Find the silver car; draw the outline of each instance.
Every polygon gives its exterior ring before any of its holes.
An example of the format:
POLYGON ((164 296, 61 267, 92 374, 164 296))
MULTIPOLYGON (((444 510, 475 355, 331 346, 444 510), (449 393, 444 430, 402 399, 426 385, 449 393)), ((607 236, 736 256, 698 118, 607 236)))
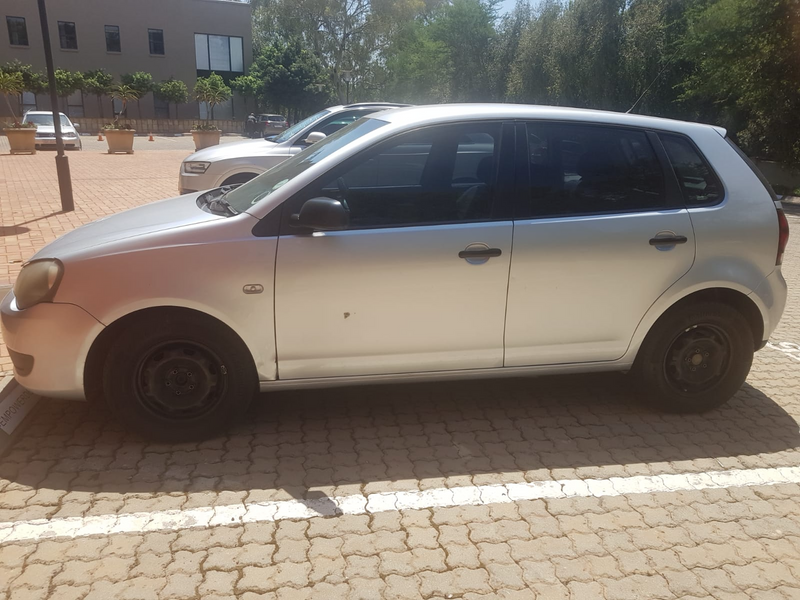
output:
POLYGON ((128 426, 157 439, 192 439, 212 435, 243 413, 257 391, 369 383, 628 370, 643 384, 643 398, 671 411, 705 411, 726 402, 746 380, 755 351, 763 347, 780 319, 788 293, 780 266, 789 229, 780 204, 762 176, 718 127, 632 115, 548 107, 464 104, 409 108, 377 113, 351 124, 240 187, 181 196, 102 219, 67 234, 38 252, 24 267, 2 306, 2 330, 20 384, 41 395, 74 399, 102 397, 128 426))
MULTIPOLYGON (((33 123, 37 125, 35 140, 36 147, 56 147, 55 129, 52 112, 48 111, 28 111, 23 118, 23 123, 33 123)), ((82 144, 78 130, 79 124, 73 124, 69 118, 63 113, 59 113, 62 136, 65 148, 81 150, 82 144)))
POLYGON ((386 103, 361 103, 330 107, 312 115, 290 127, 271 140, 244 141, 208 147, 189 156, 182 163, 179 176, 179 193, 183 194, 215 188, 224 185, 238 184, 246 182, 304 149, 317 139, 333 133, 364 116, 376 112, 405 105, 386 103), (312 133, 318 134, 309 139, 312 133))

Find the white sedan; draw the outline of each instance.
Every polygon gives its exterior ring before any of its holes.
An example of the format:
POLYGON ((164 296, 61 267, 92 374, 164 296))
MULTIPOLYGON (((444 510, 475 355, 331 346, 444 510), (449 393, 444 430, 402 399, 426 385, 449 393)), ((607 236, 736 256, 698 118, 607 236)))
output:
MULTIPOLYGON (((23 118, 23 123, 33 123, 37 125, 35 140, 36 147, 48 146, 53 148, 56 144, 55 130, 52 112, 48 111, 28 111, 23 118)), ((62 136, 65 148, 82 150, 82 143, 78 131, 79 124, 73 124, 69 118, 63 113, 59 113, 60 116, 62 136)))

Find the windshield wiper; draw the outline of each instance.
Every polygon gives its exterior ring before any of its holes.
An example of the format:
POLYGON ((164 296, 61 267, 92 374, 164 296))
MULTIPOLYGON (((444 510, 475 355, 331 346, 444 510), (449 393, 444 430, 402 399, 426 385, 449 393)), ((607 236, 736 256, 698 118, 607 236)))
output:
POLYGON ((226 213, 232 216, 239 214, 225 198, 225 196, 230 189, 218 197, 208 202, 207 206, 210 211, 217 212, 226 213))

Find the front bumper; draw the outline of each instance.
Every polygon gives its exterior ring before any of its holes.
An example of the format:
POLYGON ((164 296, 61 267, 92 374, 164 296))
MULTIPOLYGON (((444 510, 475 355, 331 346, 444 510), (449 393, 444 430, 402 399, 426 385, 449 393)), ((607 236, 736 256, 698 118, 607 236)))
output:
POLYGON ((208 170, 204 173, 200 174, 196 173, 185 173, 183 170, 183 165, 181 165, 181 170, 179 174, 179 182, 178 186, 180 195, 192 193, 203 190, 211 189, 216 187, 216 176, 208 174, 208 170))
MULTIPOLYGON (((35 144, 38 146, 56 146, 56 137, 35 137, 35 144)), ((81 146, 80 138, 64 138, 63 141, 65 146, 70 146, 77 147, 81 146)))
POLYGON ((103 329, 103 325, 81 308, 73 304, 43 303, 24 310, 18 310, 13 292, 9 292, 0 305, 0 330, 14 362, 15 377, 23 387, 35 393, 45 396, 69 399, 84 399, 83 377, 85 363, 91 344, 103 329))

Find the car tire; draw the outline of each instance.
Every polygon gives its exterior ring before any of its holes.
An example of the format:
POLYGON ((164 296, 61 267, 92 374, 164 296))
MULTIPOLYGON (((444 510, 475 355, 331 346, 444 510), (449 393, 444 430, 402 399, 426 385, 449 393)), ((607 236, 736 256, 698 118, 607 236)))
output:
POLYGON ((658 320, 647 335, 635 361, 633 372, 637 381, 641 398, 644 402, 669 412, 698 413, 713 409, 727 402, 743 385, 751 368, 754 352, 754 343, 749 324, 739 312, 730 306, 718 303, 699 303, 679 306, 669 311, 658 320))
POLYGON ((243 341, 225 325, 213 319, 182 311, 171 311, 132 320, 123 327, 112 343, 103 368, 103 394, 110 409, 124 425, 148 438, 169 443, 204 439, 219 433, 244 413, 254 396, 257 388, 257 376, 252 356, 243 341))

